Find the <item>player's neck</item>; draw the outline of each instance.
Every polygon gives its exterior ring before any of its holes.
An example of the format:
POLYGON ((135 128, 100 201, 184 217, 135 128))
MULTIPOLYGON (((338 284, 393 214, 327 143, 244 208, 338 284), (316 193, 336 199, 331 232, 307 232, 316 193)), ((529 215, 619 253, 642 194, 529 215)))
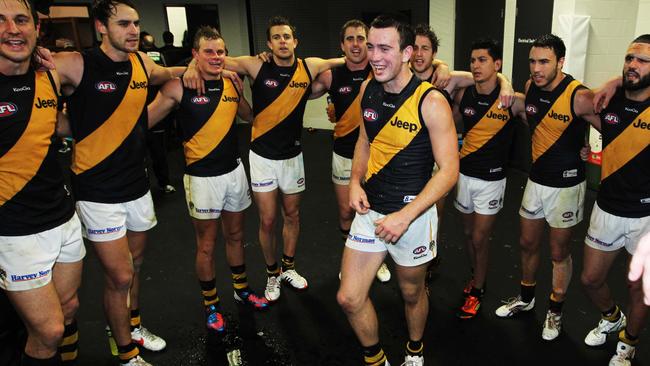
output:
POLYGON ((413 70, 413 73, 421 80, 429 80, 433 74, 434 72, 434 67, 432 66, 430 67, 429 67, 422 72, 421 73, 416 71, 417 70, 413 70))
POLYGON ((407 64, 403 64, 400 71, 395 78, 389 81, 383 83, 383 88, 386 92, 391 93, 397 94, 401 92, 406 86, 410 81, 413 74, 407 64))
POLYGON ((557 77, 550 83, 541 89, 544 91, 553 91, 560 83, 565 77, 565 74, 560 70, 558 73, 557 77))
POLYGON ((129 60, 129 53, 117 49, 112 46, 108 40, 105 40, 101 43, 100 48, 112 61, 117 62, 121 62, 129 60))
POLYGON ((285 59, 278 58, 277 56, 273 55, 273 60, 276 65, 284 67, 292 66, 294 64, 295 60, 295 55, 285 59))
POLYGON ((475 83, 475 86, 478 93, 484 95, 488 95, 492 93, 496 87, 497 85, 497 79, 496 75, 494 75, 487 80, 483 82, 477 83, 475 83))
POLYGON ((355 71, 362 70, 366 68, 368 64, 368 59, 366 59, 363 61, 359 63, 353 63, 349 61, 346 58, 346 67, 351 71, 355 71))
POLYGON ((30 59, 17 63, 5 58, 0 57, 0 73, 7 76, 21 75, 26 74, 29 69, 30 65, 30 59))
POLYGON ((650 97, 650 87, 647 87, 642 89, 636 90, 625 90, 625 97, 630 100, 638 102, 642 102, 647 101, 650 97))

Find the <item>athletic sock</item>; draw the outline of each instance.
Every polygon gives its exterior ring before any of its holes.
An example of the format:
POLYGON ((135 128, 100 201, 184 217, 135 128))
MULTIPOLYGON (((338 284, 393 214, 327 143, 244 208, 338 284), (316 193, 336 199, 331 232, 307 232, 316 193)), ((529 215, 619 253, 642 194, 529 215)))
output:
POLYGON ((139 310, 137 307, 136 309, 134 309, 130 310, 130 327, 131 331, 133 331, 141 326, 141 322, 139 310))
POLYGON ((267 265, 266 268, 267 276, 270 277, 276 277, 280 275, 280 272, 277 262, 271 265, 267 265))
POLYGON ((231 272, 233 288, 238 295, 241 295, 242 292, 248 291, 249 284, 248 284, 246 271, 245 264, 235 266, 231 266, 231 272))
POLYGON ((620 331, 619 336, 619 340, 627 344, 632 346, 636 346, 637 345, 639 340, 638 336, 634 336, 630 335, 627 331, 627 329, 624 329, 620 331))
POLYGON ((531 284, 527 284, 523 282, 521 282, 521 297, 522 301, 526 303, 530 303, 534 298, 535 297, 535 293, 536 283, 531 284))
POLYGON ((283 254, 282 261, 281 259, 282 265, 282 271, 285 272, 289 270, 295 270, 295 264, 294 257, 283 254))
POLYGON ((557 301, 554 296, 554 293, 550 295, 549 305, 549 309, 552 313, 557 314, 561 314, 564 301, 557 301))
POLYGON ((483 289, 479 289, 473 286, 472 287, 469 294, 471 296, 473 296, 479 298, 479 299, 482 298, 485 292, 485 290, 483 289))
POLYGON ((615 322, 619 320, 621 316, 621 312, 619 307, 617 306, 619 305, 614 305, 613 307, 603 312, 602 313, 602 318, 610 322, 615 322))
POLYGON ((130 343, 124 346, 119 346, 118 344, 118 356, 122 364, 126 364, 127 363, 132 359, 138 356, 139 354, 139 350, 135 343, 130 343))
POLYGON ((38 359, 31 357, 28 355, 23 353, 21 362, 20 366, 57 366, 61 365, 61 357, 57 354, 50 358, 46 359, 38 359))
POLYGON ((58 348, 58 352, 60 356, 62 365, 72 365, 76 364, 76 360, 78 355, 78 331, 76 319, 73 319, 72 323, 65 325, 63 337, 61 343, 58 348))
POLYGON ((415 341, 409 340, 406 345, 406 354, 410 356, 423 356, 423 344, 421 340, 419 341, 415 341))
POLYGON ((219 302, 219 298, 217 293, 216 284, 216 278, 208 281, 199 281, 203 298, 203 303, 205 307, 212 305, 218 306, 219 302))
POLYGON ((374 345, 369 347, 363 347, 364 365, 369 366, 381 366, 385 364, 387 360, 386 355, 381 347, 378 343, 374 345))

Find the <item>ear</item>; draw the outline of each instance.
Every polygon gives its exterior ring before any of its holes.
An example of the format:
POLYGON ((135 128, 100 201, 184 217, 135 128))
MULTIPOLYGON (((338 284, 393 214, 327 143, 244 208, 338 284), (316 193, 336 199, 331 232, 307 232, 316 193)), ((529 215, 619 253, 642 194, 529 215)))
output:
POLYGON ((198 57, 198 51, 196 49, 192 48, 192 55, 194 59, 197 59, 198 57))
POLYGON ((298 47, 298 43, 299 43, 297 38, 293 38, 294 42, 294 48, 297 48, 298 47))
POLYGON ((402 63, 406 63, 410 62, 410 60, 413 54, 413 47, 414 46, 410 45, 403 49, 402 51, 402 63))
POLYGON ((562 70, 564 62, 565 62, 565 57, 563 57, 558 60, 558 67, 561 71, 562 70))
POLYGON ((267 46, 271 51, 272 49, 272 44, 270 40, 267 40, 267 46))
POLYGON ((101 21, 97 20, 95 20, 95 27, 96 29, 101 35, 106 34, 107 34, 107 28, 101 21))
POLYGON ((344 42, 341 42, 340 44, 340 48, 343 53, 345 53, 344 44, 344 42))
POLYGON ((499 72, 501 70, 502 64, 502 60, 499 59, 494 62, 495 67, 495 71, 499 72))

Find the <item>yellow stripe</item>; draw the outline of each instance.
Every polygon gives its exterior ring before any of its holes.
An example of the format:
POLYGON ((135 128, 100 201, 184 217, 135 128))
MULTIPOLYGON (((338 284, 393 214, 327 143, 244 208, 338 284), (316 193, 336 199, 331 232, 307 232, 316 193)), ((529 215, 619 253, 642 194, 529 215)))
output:
POLYGON ((78 351, 76 350, 72 352, 62 353, 60 355, 62 361, 71 361, 76 360, 78 355, 78 351))
POLYGON ((0 206, 11 199, 25 187, 36 175, 47 155, 56 126, 57 107, 37 108, 38 99, 45 100, 57 100, 57 95, 46 72, 36 72, 35 81, 34 103, 31 110, 30 118, 24 131, 16 143, 0 159, 0 206))
POLYGON ((217 291, 216 288, 211 289, 213 290, 203 291, 202 290, 202 295, 207 297, 216 295, 217 291))
POLYGON ((646 108, 631 124, 603 149, 602 154, 602 160, 601 181, 605 179, 620 169, 650 145, 650 130, 647 129, 634 127, 634 124, 639 123, 643 117, 645 123, 650 123, 650 108, 646 108))
POLYGON ((136 326, 140 324, 141 322, 140 316, 136 316, 138 317, 132 317, 130 318, 130 322, 131 326, 136 326))
POLYGON ((290 81, 278 97, 267 107, 254 117, 251 135, 251 142, 268 132, 287 118, 295 109, 299 104, 309 87, 311 81, 301 59, 296 59, 297 67, 290 81), (307 87, 303 88, 297 87, 289 87, 293 83, 307 83, 307 87))
POLYGON ((478 150, 494 137, 508 122, 510 119, 510 115, 508 111, 503 111, 498 108, 499 103, 499 99, 496 99, 491 107, 485 114, 468 132, 463 140, 463 144, 460 153, 460 157, 462 158, 478 150), (505 120, 494 118, 488 118, 487 115, 503 117, 505 120))
POLYGON ((233 273, 231 275, 233 280, 244 279, 248 278, 247 277, 246 273, 237 274, 233 273))
POLYGON ((534 162, 548 150, 561 137, 563 133, 570 125, 573 120, 573 114, 571 109, 573 92, 577 87, 581 85, 579 81, 572 80, 561 95, 557 99, 535 129, 532 138, 532 161, 534 162), (547 116, 552 112, 569 116, 569 121, 566 122, 547 116))
POLYGON ((375 137, 370 144, 370 152, 365 180, 368 181, 372 176, 380 171, 392 160, 394 156, 408 146, 422 128, 422 126, 419 115, 419 106, 420 100, 424 92, 432 87, 430 83, 423 82, 416 90, 388 120, 375 137), (417 125, 417 130, 411 132, 406 129, 391 125, 391 121, 396 118, 417 125))
POLYGON ((218 297, 212 300, 205 300, 205 298, 203 302, 205 307, 206 306, 207 306, 215 304, 219 302, 219 298, 218 297))
POLYGON ((118 149, 134 128, 145 106, 147 93, 147 87, 134 89, 129 86, 134 82, 148 84, 147 76, 136 55, 132 53, 128 55, 132 66, 132 73, 127 90, 122 100, 110 117, 106 120, 94 131, 80 141, 76 141, 74 146, 72 168, 73 172, 78 175, 92 168, 104 160, 118 149))
POLYGON ((75 332, 75 333, 62 339, 60 346, 66 346, 77 342, 78 340, 78 332, 75 332))
POLYGON ((139 354, 139 350, 138 347, 135 347, 134 349, 126 353, 120 353, 119 356, 120 360, 124 360, 125 361, 135 357, 139 354))
POLYGON ((364 356, 364 361, 368 364, 375 365, 379 365, 386 360, 385 355, 383 349, 377 354, 377 355, 369 357, 368 356, 364 356))
POLYGON ((184 149, 186 164, 189 165, 202 159, 215 149, 224 139, 231 127, 238 109, 239 97, 235 88, 229 79, 224 78, 222 98, 219 102, 215 110, 208 120, 196 134, 188 141, 184 145, 184 149), (237 101, 223 101, 224 96, 232 98, 237 101))
MULTIPOLYGON (((335 125, 334 132, 334 139, 339 138, 345 136, 356 129, 360 124, 362 120, 361 115, 361 108, 360 106, 361 96, 359 92, 351 104, 335 125)), ((372 79, 372 72, 367 76, 366 80, 372 79)))
POLYGON ((247 287, 248 287, 248 282, 244 282, 246 283, 233 283, 233 288, 236 289, 243 289, 247 287))
POLYGON ((619 340, 627 344, 632 346, 636 346, 638 344, 639 340, 638 338, 635 340, 631 340, 626 337, 626 330, 624 327, 619 333, 619 340))

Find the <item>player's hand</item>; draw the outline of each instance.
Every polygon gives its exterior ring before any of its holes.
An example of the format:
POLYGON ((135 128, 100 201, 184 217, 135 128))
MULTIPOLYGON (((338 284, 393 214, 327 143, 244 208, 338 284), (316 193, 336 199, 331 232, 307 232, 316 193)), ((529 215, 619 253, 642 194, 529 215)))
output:
POLYGON ((237 73, 232 71, 227 70, 223 70, 222 72, 222 76, 231 80, 238 91, 240 95, 242 95, 244 87, 244 83, 237 73))
POLYGON ((504 110, 510 108, 514 102, 516 97, 516 93, 512 87, 509 83, 507 87, 502 87, 499 94, 499 108, 504 110))
POLYGON ((630 264, 628 279, 633 282, 637 281, 642 277, 643 290, 644 296, 644 302, 646 305, 650 305, 650 232, 642 237, 638 244, 630 264))
POLYGON ((34 55, 34 61, 43 68, 47 70, 52 70, 56 69, 52 53, 49 49, 43 47, 37 46, 34 55))
POLYGON ((590 144, 586 143, 580 151, 580 157, 582 161, 587 161, 591 152, 591 148, 590 144))
POLYGON ((615 78, 608 81, 600 88, 596 90, 594 90, 593 105, 595 113, 600 113, 603 109, 607 107, 610 101, 616 92, 617 88, 622 82, 620 76, 619 78, 615 78))
POLYGON ((376 226, 375 231, 376 236, 384 241, 384 242, 393 244, 396 243, 403 234, 408 228, 410 221, 405 218, 398 211, 385 216, 379 219, 374 222, 376 226))
POLYGON ((438 89, 445 89, 449 83, 451 79, 451 74, 449 68, 446 64, 442 63, 442 64, 437 65, 434 71, 432 82, 438 89))
POLYGON ((365 192, 361 186, 357 184, 349 184, 349 203, 350 207, 354 209, 358 214, 364 214, 368 213, 370 206, 365 192))
POLYGON ((336 119, 335 108, 334 104, 330 102, 330 103, 327 104, 326 111, 328 119, 331 123, 335 123, 337 122, 336 119))
POLYGON ((192 60, 188 66, 185 72, 182 77, 183 84, 185 88, 196 90, 197 95, 201 95, 205 93, 205 86, 204 81, 201 77, 195 64, 195 60, 192 60))
POLYGON ((264 51, 260 53, 257 56, 260 60, 266 63, 267 63, 271 62, 272 58, 272 53, 268 51, 264 51))

